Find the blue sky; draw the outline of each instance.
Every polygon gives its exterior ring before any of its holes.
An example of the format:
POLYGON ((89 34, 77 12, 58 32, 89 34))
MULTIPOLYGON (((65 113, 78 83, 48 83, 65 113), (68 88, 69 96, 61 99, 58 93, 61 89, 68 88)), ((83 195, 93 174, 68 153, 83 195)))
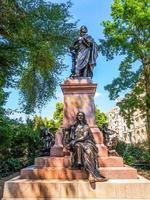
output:
MULTIPOLYGON (((104 37, 103 34, 103 27, 99 24, 104 20, 106 20, 111 19, 110 15, 111 9, 111 5, 113 2, 113 0, 72 0, 73 4, 72 8, 70 9, 71 13, 73 16, 75 21, 79 19, 78 26, 79 27, 82 25, 86 25, 88 28, 88 33, 94 38, 97 43, 99 39, 104 37)), ((118 67, 121 60, 121 58, 117 56, 114 60, 110 61, 106 61, 106 58, 99 54, 99 56, 97 60, 97 65, 94 70, 94 73, 93 82, 98 84, 97 89, 97 91, 95 99, 95 104, 104 112, 108 112, 111 108, 115 106, 116 102, 114 101, 110 101, 108 96, 108 92, 104 90, 104 86, 111 82, 118 74, 118 67)), ((60 87, 59 88, 58 86, 56 95, 57 97, 57 101, 56 99, 50 100, 44 108, 40 111, 37 110, 37 114, 39 114, 43 117, 46 117, 51 118, 54 111, 56 102, 61 101, 63 101, 63 96, 61 92, 60 87)), ((11 92, 10 96, 6 105, 7 108, 16 109, 20 109, 18 99, 19 99, 19 95, 17 91, 15 90, 11 90, 11 92)), ((67 56, 66 55, 65 61, 68 66, 69 64, 69 68, 62 75, 62 81, 67 77, 69 76, 71 67, 71 58, 67 56)), ((51 2, 55 2, 59 3, 64 2, 68 2, 65 0, 51 0, 51 2)))

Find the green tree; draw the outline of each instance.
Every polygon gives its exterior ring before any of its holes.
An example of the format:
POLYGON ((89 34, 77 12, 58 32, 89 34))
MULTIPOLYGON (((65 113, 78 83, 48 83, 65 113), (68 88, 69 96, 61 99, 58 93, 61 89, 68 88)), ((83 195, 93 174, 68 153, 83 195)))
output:
POLYGON ((0 28, 0 87, 13 87, 20 90, 22 106, 27 113, 33 112, 35 107, 39 107, 44 105, 46 101, 55 96, 56 85, 59 83, 59 76, 66 66, 63 63, 63 57, 68 51, 68 47, 70 44, 76 33, 76 23, 70 23, 71 16, 69 10, 71 6, 70 0, 69 2, 59 4, 44 0, 26 0, 28 1, 20 0, 2 0, 0 4, 0 17, 1 21, 0 28))
POLYGON ((109 94, 110 99, 116 99, 120 94, 123 90, 127 94, 123 100, 119 105, 122 114, 127 121, 129 126, 132 121, 132 116, 134 112, 138 109, 146 115, 147 120, 147 124, 148 142, 150 148, 150 22, 150 7, 149 0, 114 0, 114 3, 112 4, 111 11, 112 20, 103 21, 105 39, 101 40, 101 47, 103 55, 107 57, 108 60, 113 59, 115 55, 122 55, 124 58, 121 63, 119 69, 120 73, 118 77, 113 80, 112 83, 107 85, 105 89, 109 91, 110 95, 109 94), (132 91, 128 94, 129 90, 132 91))
POLYGON ((59 102, 57 103, 56 104, 56 109, 53 114, 53 118, 51 119, 43 118, 40 116, 35 115, 35 116, 32 123, 33 123, 34 127, 33 129, 36 130, 40 131, 40 127, 43 126, 50 129, 53 134, 55 134, 58 129, 62 124, 63 116, 63 103, 59 102))
POLYGON ((101 112, 99 108, 98 110, 98 107, 96 107, 95 114, 96 119, 96 123, 99 129, 102 127, 102 124, 107 123, 107 115, 106 117, 105 113, 101 112))
POLYGON ((63 121, 63 105, 64 107, 63 103, 59 102, 57 103, 56 104, 56 109, 53 115, 53 119, 57 121, 59 125, 61 125, 63 121))

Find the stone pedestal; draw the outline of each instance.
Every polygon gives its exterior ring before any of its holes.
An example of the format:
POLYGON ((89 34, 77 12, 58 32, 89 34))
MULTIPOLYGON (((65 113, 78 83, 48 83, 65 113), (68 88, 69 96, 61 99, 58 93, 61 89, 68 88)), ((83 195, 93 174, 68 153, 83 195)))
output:
POLYGON ((55 144, 51 149, 51 157, 40 157, 35 159, 34 165, 21 170, 20 177, 7 181, 4 188, 3 200, 42 200, 46 199, 49 200, 57 200, 61 199, 64 200, 103 199, 114 199, 112 200, 121 199, 150 199, 150 181, 137 177, 137 170, 128 166, 125 166, 121 157, 109 157, 107 148, 103 143, 103 137, 95 122, 95 110, 94 97, 97 85, 92 83, 91 78, 84 78, 76 79, 68 78, 61 86, 64 96, 64 118, 62 127, 57 131, 55 139, 55 144), (88 174, 84 171, 70 169, 71 162, 70 159, 70 152, 64 149, 62 142, 62 129, 67 127, 74 123, 76 115, 78 111, 82 111, 85 113, 87 121, 94 137, 99 151, 99 156, 98 160, 100 167, 100 174, 109 179, 107 182, 101 183, 96 183, 96 187, 93 191, 88 181, 88 174))
POLYGON ((97 127, 95 121, 95 110, 94 97, 96 90, 97 84, 93 84, 91 79, 89 78, 79 78, 77 79, 69 78, 64 82, 65 83, 60 85, 63 93, 64 95, 64 110, 63 127, 65 127, 69 126, 74 123, 77 112, 81 111, 85 113, 87 121, 90 127, 97 127))
POLYGON ((49 180, 43 179, 45 180, 37 179, 39 180, 27 179, 21 179, 17 177, 5 183, 3 199, 1 200, 87 200, 85 199, 92 200, 96 200, 100 199, 105 200, 150 200, 150 182, 140 176, 139 179, 111 179, 106 182, 102 183, 96 183, 96 188, 93 190, 87 180, 65 180, 67 181, 57 179, 49 180))

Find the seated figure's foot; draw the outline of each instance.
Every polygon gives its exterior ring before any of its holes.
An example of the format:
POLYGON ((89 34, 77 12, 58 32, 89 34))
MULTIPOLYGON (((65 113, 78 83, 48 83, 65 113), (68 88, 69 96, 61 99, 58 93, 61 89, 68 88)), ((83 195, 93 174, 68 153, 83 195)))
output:
POLYGON ((95 181, 95 179, 90 173, 89 177, 89 181, 90 183, 94 183, 95 181))
POLYGON ((102 176, 95 178, 95 182, 105 182, 109 180, 105 177, 100 177, 102 176))
POLYGON ((99 177, 93 177, 90 173, 89 177, 89 181, 90 183, 97 182, 104 182, 108 181, 108 179, 100 175, 99 177))

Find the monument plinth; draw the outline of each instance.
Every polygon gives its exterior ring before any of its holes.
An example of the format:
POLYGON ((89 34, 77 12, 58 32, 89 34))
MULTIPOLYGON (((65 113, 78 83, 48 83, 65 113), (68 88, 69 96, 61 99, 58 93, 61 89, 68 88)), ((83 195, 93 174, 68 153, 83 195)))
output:
POLYGON ((95 109, 94 98, 96 90, 97 84, 93 84, 91 79, 89 78, 78 78, 72 79, 74 78, 69 78, 64 81, 64 82, 65 83, 60 85, 63 93, 64 95, 64 110, 63 127, 65 127, 69 126, 74 123, 77 112, 81 111, 85 113, 87 121, 90 127, 97 127, 95 120, 95 109))

